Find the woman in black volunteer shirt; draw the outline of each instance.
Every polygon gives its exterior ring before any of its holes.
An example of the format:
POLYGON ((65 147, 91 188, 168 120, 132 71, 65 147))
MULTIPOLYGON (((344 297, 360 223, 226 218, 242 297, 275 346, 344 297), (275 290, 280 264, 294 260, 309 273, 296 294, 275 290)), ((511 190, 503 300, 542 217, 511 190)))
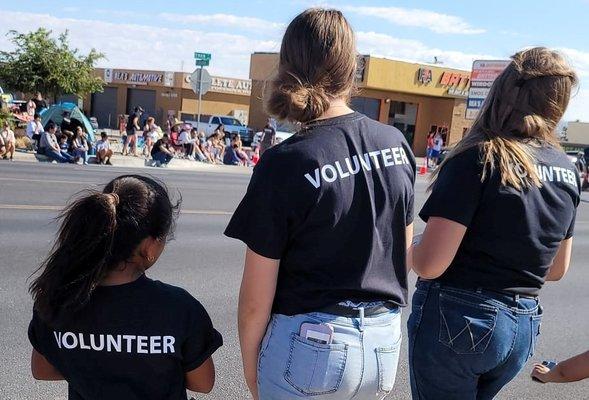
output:
MULTIPOLYGON (((542 313, 537 297, 545 281, 558 280, 564 276, 569 265, 576 208, 580 199, 579 178, 576 170, 560 147, 554 131, 568 104, 571 91, 577 80, 575 73, 558 53, 542 48, 534 48, 514 54, 511 62, 493 84, 482 110, 469 133, 450 153, 435 176, 431 194, 419 215, 427 224, 420 243, 412 249, 412 267, 420 277, 412 304, 413 311, 408 322, 410 346, 410 372, 414 399, 492 399, 521 369, 534 351, 538 338, 542 313)), ((491 62, 487 67, 496 68, 491 62)))
POLYGON ((313 396, 318 399, 365 399, 384 398, 393 388, 401 341, 400 308, 407 303, 406 250, 412 237, 413 195, 415 160, 401 132, 393 127, 381 124, 351 110, 347 105, 354 86, 356 63, 355 36, 342 14, 335 10, 311 9, 302 13, 291 22, 283 38, 277 77, 271 82, 267 105, 268 111, 279 119, 302 123, 300 131, 292 137, 265 152, 255 169, 245 196, 224 233, 247 243, 247 249, 239 306, 239 330, 246 382, 255 398, 276 400, 313 396))
POLYGON ((29 327, 29 338, 33 346, 32 371, 34 378, 44 380, 66 380, 69 385, 69 399, 155 399, 187 399, 186 389, 208 393, 214 385, 214 367, 211 355, 223 342, 202 305, 185 290, 146 278, 145 271, 155 263, 164 249, 166 241, 172 233, 179 204, 173 205, 165 188, 153 179, 133 174, 115 178, 100 192, 91 193, 69 205, 61 215, 62 223, 54 249, 43 264, 40 276, 35 279, 30 288, 35 302, 33 317, 29 327))

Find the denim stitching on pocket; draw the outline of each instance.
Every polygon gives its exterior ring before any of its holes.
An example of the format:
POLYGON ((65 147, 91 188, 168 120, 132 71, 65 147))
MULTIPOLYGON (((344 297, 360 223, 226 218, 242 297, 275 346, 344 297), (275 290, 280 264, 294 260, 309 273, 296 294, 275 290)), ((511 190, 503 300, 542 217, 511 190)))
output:
POLYGON ((485 352, 490 342, 490 337, 494 331, 497 320, 497 308, 488 305, 473 303, 441 293, 440 294, 439 314, 444 325, 440 327, 439 337, 438 338, 440 343, 446 346, 458 354, 481 354, 485 352), (471 320, 463 315, 462 318, 464 320, 465 326, 453 335, 450 328, 448 321, 442 306, 442 302, 444 299, 467 306, 472 308, 472 311, 478 310, 485 311, 492 314, 490 319, 487 315, 484 322, 491 322, 491 325, 486 327, 487 331, 475 340, 475 336, 471 327, 471 320), (458 349, 454 343, 457 339, 464 336, 466 331, 470 340, 470 344, 468 349, 458 349), (477 346, 484 342, 487 339, 487 343, 481 349, 477 350, 477 346), (445 330, 448 339, 443 337, 443 330, 445 330))
POLYGON ((400 351, 399 348, 401 340, 395 345, 388 347, 383 347, 375 349, 377 359, 379 378, 379 391, 389 394, 392 390, 395 382, 395 377, 393 377, 393 382, 390 390, 386 390, 383 388, 384 384, 384 372, 382 367, 383 361, 381 357, 383 353, 391 353, 400 351))
POLYGON ((325 345, 305 340, 295 333, 291 333, 289 356, 286 369, 283 375, 284 379, 296 390, 301 393, 308 396, 313 396, 327 394, 336 392, 339 388, 342 381, 347 360, 348 346, 347 344, 337 344, 325 345), (295 346, 295 342, 297 342, 304 346, 315 348, 315 358, 313 367, 314 369, 312 377, 314 376, 315 369, 317 365, 317 357, 320 351, 339 351, 343 353, 343 358, 340 366, 337 368, 336 373, 337 379, 332 389, 316 392, 311 392, 308 387, 312 382, 308 383, 307 388, 300 387, 290 379, 290 370, 293 359, 293 354, 295 346))

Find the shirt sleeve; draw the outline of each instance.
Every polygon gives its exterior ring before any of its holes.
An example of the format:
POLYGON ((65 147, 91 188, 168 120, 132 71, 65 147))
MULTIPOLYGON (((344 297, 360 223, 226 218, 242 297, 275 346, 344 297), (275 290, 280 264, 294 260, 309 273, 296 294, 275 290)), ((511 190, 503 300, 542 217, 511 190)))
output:
POLYGON ((478 148, 472 148, 454 157, 442 166, 431 193, 419 215, 426 223, 430 217, 441 217, 458 223, 466 227, 470 225, 478 207, 483 187, 481 180, 482 168, 478 148))
POLYGON ((189 324, 187 338, 183 344, 182 349, 182 364, 185 372, 191 371, 199 367, 224 343, 221 335, 218 331, 214 329, 212 322, 208 314, 202 305, 194 299, 191 306, 189 324))
POLYGON ((33 316, 29 324, 28 329, 28 335, 29 341, 34 349, 39 353, 43 355, 46 354, 42 347, 41 331, 43 328, 42 323, 37 315, 36 311, 33 311, 33 316))
POLYGON ((255 168, 245 195, 232 217, 224 233, 226 236, 243 241, 251 250, 258 254, 271 259, 281 259, 287 246, 288 240, 288 207, 285 203, 284 196, 281 189, 282 183, 277 175, 281 166, 275 164, 275 155, 269 149, 263 156, 255 168))

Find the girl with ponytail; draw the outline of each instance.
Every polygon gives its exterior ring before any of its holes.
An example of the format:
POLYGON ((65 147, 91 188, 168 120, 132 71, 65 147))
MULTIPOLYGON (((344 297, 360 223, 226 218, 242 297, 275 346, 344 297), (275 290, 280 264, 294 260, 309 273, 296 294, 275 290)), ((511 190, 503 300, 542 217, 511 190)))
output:
POLYGON ((33 377, 43 380, 66 380, 69 385, 69 399, 187 399, 186 390, 209 392, 214 384, 214 368, 211 355, 223 342, 201 304, 184 290, 146 277, 145 272, 155 264, 173 233, 179 202, 173 205, 165 187, 154 179, 137 175, 119 176, 106 185, 102 192, 90 192, 70 204, 60 215, 61 223, 56 242, 50 254, 40 267, 40 274, 29 287, 35 303, 28 334, 34 349, 31 363, 33 377))
POLYGON ((579 174, 560 147, 554 130, 566 110, 572 89, 577 83, 577 76, 559 53, 540 47, 518 52, 493 84, 483 107, 470 132, 458 143, 433 176, 430 196, 419 215, 427 224, 423 234, 408 254, 409 264, 420 277, 413 297, 412 312, 408 322, 411 385, 414 399, 491 399, 517 375, 534 351, 539 337, 542 310, 537 297, 545 282, 560 280, 567 271, 570 260, 576 208, 580 200, 579 174))

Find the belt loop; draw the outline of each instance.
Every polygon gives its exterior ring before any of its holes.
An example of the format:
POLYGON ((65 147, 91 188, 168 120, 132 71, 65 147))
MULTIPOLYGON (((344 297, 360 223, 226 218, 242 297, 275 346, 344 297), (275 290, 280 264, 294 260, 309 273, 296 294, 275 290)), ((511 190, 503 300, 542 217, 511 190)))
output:
POLYGON ((520 298, 520 295, 519 294, 515 294, 514 297, 515 301, 518 302, 519 302, 520 298))
POLYGON ((364 330, 364 323, 365 311, 364 307, 359 307, 358 309, 359 313, 359 317, 360 321, 359 325, 359 329, 362 333, 364 330))

